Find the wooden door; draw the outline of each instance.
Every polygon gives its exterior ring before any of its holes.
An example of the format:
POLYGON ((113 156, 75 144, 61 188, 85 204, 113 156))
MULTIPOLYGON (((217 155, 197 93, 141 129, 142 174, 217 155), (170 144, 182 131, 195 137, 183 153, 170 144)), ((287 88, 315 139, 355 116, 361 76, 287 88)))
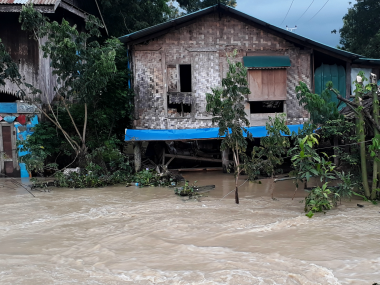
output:
POLYGON ((14 153, 12 145, 12 127, 10 126, 2 126, 2 144, 3 146, 2 153, 4 164, 3 168, 4 170, 3 172, 7 175, 11 176, 14 172, 14 167, 13 158, 14 160, 13 153, 14 153))

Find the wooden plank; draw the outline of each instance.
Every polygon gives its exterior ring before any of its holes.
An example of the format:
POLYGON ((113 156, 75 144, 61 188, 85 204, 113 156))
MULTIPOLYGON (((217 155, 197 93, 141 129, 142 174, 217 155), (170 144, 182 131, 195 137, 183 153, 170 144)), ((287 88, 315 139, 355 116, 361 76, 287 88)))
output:
POLYGON ((270 79, 267 72, 269 70, 263 70, 262 73, 262 93, 260 97, 260 101, 266 101, 268 99, 269 95, 269 89, 270 79))
POLYGON ((276 69, 278 70, 274 70, 274 93, 272 97, 269 98, 272 100, 286 100, 287 98, 287 70, 285 69, 276 69))
POLYGON ((8 175, 12 175, 14 170, 13 166, 13 162, 11 161, 6 161, 4 162, 5 174, 8 175))
POLYGON ((177 155, 169 154, 165 154, 165 157, 176 158, 192 160, 202 161, 217 162, 222 163, 222 159, 217 159, 207 158, 191 156, 177 155))
POLYGON ((346 62, 346 98, 349 99, 350 99, 351 91, 351 64, 350 62, 346 62))
POLYGON ((263 90, 262 89, 262 70, 250 70, 248 71, 249 75, 249 85, 251 93, 250 95, 249 93, 249 101, 260 101, 263 90))
POLYGON ((3 150, 6 157, 7 158, 13 158, 12 144, 11 135, 11 127, 9 126, 2 126, 3 142, 3 150))
POLYGON ((142 146, 142 142, 138 141, 135 141, 134 144, 134 153, 135 171, 137 172, 141 170, 142 162, 141 158, 142 154, 141 150, 142 146))
POLYGON ((315 62, 314 51, 312 48, 311 59, 310 57, 311 61, 311 75, 310 73, 311 79, 311 84, 312 92, 315 93, 315 83, 314 78, 315 62))
POLYGON ((13 168, 19 170, 18 158, 17 156, 16 135, 17 135, 16 131, 17 131, 13 124, 11 124, 11 136, 12 154, 13 164, 13 168))
POLYGON ((268 80, 268 85, 267 87, 268 93, 266 97, 267 100, 273 100, 272 98, 276 97, 275 96, 275 78, 274 80, 275 74, 275 70, 265 70, 263 73, 263 77, 266 76, 267 76, 268 80))
POLYGON ((192 172, 209 171, 221 171, 224 169, 221 167, 208 167, 206 168, 190 168, 174 169, 170 169, 171 171, 186 172, 192 172))

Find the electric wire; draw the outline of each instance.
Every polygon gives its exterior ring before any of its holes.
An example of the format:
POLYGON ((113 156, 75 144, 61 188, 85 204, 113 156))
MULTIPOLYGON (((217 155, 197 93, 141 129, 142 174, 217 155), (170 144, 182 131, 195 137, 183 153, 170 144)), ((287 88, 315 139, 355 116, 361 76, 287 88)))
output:
POLYGON ((317 10, 319 11, 311 18, 310 18, 308 22, 312 20, 316 15, 317 17, 317 15, 326 5, 329 1, 330 0, 327 0, 324 5, 319 9, 321 10, 317 10))
POLYGON ((312 0, 311 4, 310 4, 304 12, 296 21, 296 23, 302 18, 309 9, 314 2, 316 0, 312 0))
POLYGON ((280 25, 282 25, 285 20, 286 19, 293 4, 294 0, 292 0, 291 4, 283 20, 280 25))

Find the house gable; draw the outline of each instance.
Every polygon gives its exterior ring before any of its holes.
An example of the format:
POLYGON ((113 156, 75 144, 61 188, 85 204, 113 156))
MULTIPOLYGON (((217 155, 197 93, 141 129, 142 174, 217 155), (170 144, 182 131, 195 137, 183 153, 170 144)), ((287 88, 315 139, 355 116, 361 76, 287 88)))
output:
MULTIPOLYGON (((286 69, 286 91, 283 110, 287 115, 289 124, 299 124, 307 119, 308 115, 298 103, 295 92, 295 86, 302 80, 311 87, 311 58, 312 50, 298 46, 291 42, 230 16, 219 17, 219 13, 213 12, 194 19, 185 26, 176 28, 164 34, 130 46, 132 52, 135 90, 137 94, 135 103, 136 111, 135 127, 150 129, 168 129, 213 127, 210 115, 206 111, 206 93, 211 92, 211 88, 221 85, 222 78, 226 76, 228 65, 226 55, 236 49, 239 53, 234 60, 242 62, 244 56, 288 56, 292 65, 286 69), (182 65, 191 65, 191 93, 184 94, 179 85, 180 69, 182 65), (188 103, 191 99, 190 107, 183 111, 183 102, 188 103), (174 102, 181 102, 181 107, 175 106, 174 102), (174 90, 168 87, 176 86, 174 90)), ((259 114, 250 113, 251 108, 249 102, 246 103, 246 111, 251 120, 251 125, 263 125, 271 113, 259 114)))

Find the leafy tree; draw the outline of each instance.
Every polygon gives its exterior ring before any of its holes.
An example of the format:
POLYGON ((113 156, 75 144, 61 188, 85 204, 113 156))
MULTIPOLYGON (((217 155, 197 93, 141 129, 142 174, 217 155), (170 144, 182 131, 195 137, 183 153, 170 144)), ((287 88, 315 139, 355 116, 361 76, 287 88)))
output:
MULTIPOLYGON (((379 105, 377 79, 375 74, 371 74, 371 83, 366 85, 363 82, 369 79, 364 77, 364 73, 360 71, 355 81, 356 88, 354 92, 355 96, 353 102, 341 96, 337 90, 333 88, 332 82, 327 83, 327 90, 324 91, 325 95, 319 97, 318 94, 310 94, 304 84, 300 84, 297 88, 300 104, 305 104, 305 108, 309 111, 312 122, 317 122, 322 124, 321 130, 324 138, 328 137, 329 135, 344 138, 347 143, 358 142, 358 150, 360 161, 360 175, 365 197, 374 199, 377 195, 379 176, 379 154, 380 144, 377 140, 380 132, 379 115, 379 105), (338 114, 335 103, 330 105, 326 100, 326 96, 329 89, 338 99, 352 109, 356 118, 356 135, 353 136, 348 133, 355 131, 355 125, 344 120, 344 118, 338 114), (366 125, 373 129, 375 137, 372 141, 372 145, 369 149, 371 155, 374 159, 373 164, 372 192, 369 187, 367 166, 368 152, 365 145, 366 139, 366 125), (372 98, 373 105, 372 115, 369 110, 363 107, 362 101, 367 98, 372 98)), ((348 154, 343 151, 336 151, 336 154, 341 154, 350 165, 359 165, 356 153, 348 154)), ((355 147, 350 148, 355 150, 355 147)))
POLYGON ((179 4, 180 8, 184 9, 187 13, 191 13, 208 7, 219 3, 227 5, 232 7, 236 7, 238 5, 237 4, 236 0, 219 0, 221 1, 215 0, 177 0, 178 4, 179 4))
MULTIPOLYGON (((275 118, 269 117, 268 121, 266 124, 267 136, 260 139, 260 147, 254 146, 250 159, 245 159, 244 170, 251 181, 255 180, 260 173, 264 172, 273 178, 275 174, 280 172, 282 170, 276 169, 277 166, 283 164, 284 160, 282 155, 287 153, 287 150, 290 146, 290 142, 288 136, 291 134, 289 129, 286 124, 286 118, 285 114, 275 115, 275 118)), ((273 199, 273 191, 271 195, 273 199)))
POLYGON ((349 8, 347 13, 343 18, 343 27, 339 30, 341 39, 340 42, 342 49, 367 56, 367 57, 378 58, 380 57, 380 22, 378 19, 380 12, 380 2, 377 0, 357 0, 353 6, 349 8))
POLYGON ((254 151, 257 157, 266 157, 267 159, 265 163, 263 168, 265 172, 269 175, 273 177, 276 172, 276 166, 283 164, 283 159, 281 156, 287 152, 287 150, 290 146, 289 138, 285 136, 290 136, 290 131, 286 124, 286 114, 280 114, 273 118, 269 117, 268 121, 266 124, 267 136, 262 138, 260 142, 261 147, 255 147, 254 151))
MULTIPOLYGON (((323 124, 330 120, 335 120, 341 118, 336 103, 331 100, 331 96, 329 88, 327 88, 320 94, 313 94, 304 82, 299 82, 299 86, 296 86, 297 98, 299 100, 299 104, 305 108, 310 114, 310 120, 313 124, 318 125, 323 124)), ((330 88, 333 86, 329 86, 330 88)))
POLYGON ((18 141, 18 146, 21 151, 29 152, 27 154, 19 158, 20 162, 25 163, 27 170, 31 171, 35 171, 41 175, 43 175, 44 171, 49 168, 53 169, 57 169, 57 164, 53 162, 54 163, 46 163, 49 157, 55 154, 60 153, 65 149, 61 147, 61 144, 65 142, 57 133, 56 128, 52 124, 42 122, 34 127, 34 135, 28 136, 26 140, 22 141, 18 141))
POLYGON ((164 22, 174 17, 178 11, 171 0, 100 0, 100 6, 104 20, 110 35, 113 36, 118 37, 164 22))
POLYGON ((238 179, 240 174, 243 169, 241 159, 244 158, 246 149, 248 144, 244 135, 251 136, 246 128, 249 124, 244 108, 245 95, 250 94, 247 79, 247 70, 241 62, 233 62, 232 59, 238 54, 236 49, 231 56, 227 57, 229 67, 226 78, 222 78, 222 87, 212 88, 212 93, 206 93, 207 104, 206 108, 207 112, 211 112, 213 116, 212 123, 217 123, 219 128, 219 136, 224 137, 221 146, 221 150, 231 149, 233 154, 235 173, 235 202, 239 205, 238 188, 238 179))
MULTIPOLYGON (((101 46, 94 38, 99 37, 100 33, 98 29, 101 25, 100 21, 91 16, 86 19, 86 32, 78 32, 75 26, 70 26, 68 22, 63 19, 61 25, 57 22, 51 22, 31 5, 24 5, 20 14, 20 21, 22 25, 22 29, 32 32, 36 40, 46 38, 45 42, 41 47, 45 57, 49 57, 56 80, 54 96, 68 114, 71 122, 71 129, 75 129, 75 136, 71 135, 68 130, 62 127, 57 110, 53 109, 47 94, 43 94, 32 86, 27 84, 33 94, 39 94, 48 106, 50 114, 36 104, 39 109, 61 132, 79 159, 80 166, 84 166, 88 148, 86 139, 88 122, 88 105, 93 105, 102 100, 102 95, 108 84, 115 76, 117 69, 115 61, 117 50, 121 47, 121 43, 116 39, 108 39, 101 46), (73 105, 82 107, 84 115, 81 121, 81 129, 74 119, 71 112, 73 105)), ((25 98, 31 103, 36 103, 33 97, 29 96, 25 98)))

